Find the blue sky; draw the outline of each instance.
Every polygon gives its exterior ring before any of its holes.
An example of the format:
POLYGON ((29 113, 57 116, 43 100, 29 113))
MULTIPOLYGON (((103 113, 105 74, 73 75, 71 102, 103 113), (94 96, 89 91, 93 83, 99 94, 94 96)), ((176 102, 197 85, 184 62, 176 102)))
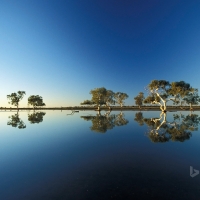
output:
POLYGON ((133 105, 135 96, 141 91, 146 94, 144 88, 152 79, 164 79, 170 81, 178 81, 183 80, 189 83, 194 87, 199 89, 200 81, 199 75, 200 69, 200 1, 164 0, 143 0, 139 1, 133 0, 103 0, 99 1, 89 0, 68 0, 64 1, 58 0, 32 0, 28 1, 0 0, 0 82, 1 86, 0 97, 0 106, 9 106, 6 96, 19 90, 26 91, 26 95, 19 105, 23 107, 27 106, 27 100, 30 95, 41 95, 47 106, 70 106, 79 105, 83 100, 91 98, 89 90, 99 87, 105 87, 114 91, 127 93, 129 97, 126 101, 126 105, 133 105))

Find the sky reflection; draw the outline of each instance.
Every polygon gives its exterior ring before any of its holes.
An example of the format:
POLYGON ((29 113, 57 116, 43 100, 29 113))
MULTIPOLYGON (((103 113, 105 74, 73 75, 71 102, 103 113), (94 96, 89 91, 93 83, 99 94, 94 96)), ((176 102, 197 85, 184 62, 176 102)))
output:
MULTIPOLYGON (((195 169, 200 169, 199 150, 199 131, 193 131, 191 139, 180 142, 153 143, 146 134, 148 130, 147 126, 140 126, 134 119, 137 112, 123 112, 123 118, 129 122, 125 125, 119 126, 109 129, 103 134, 97 134, 89 128, 92 126, 92 121, 86 121, 80 116, 88 116, 86 112, 82 111, 71 116, 66 115, 69 112, 47 111, 41 123, 31 124, 28 120, 28 114, 19 112, 19 115, 27 126, 25 129, 14 128, 6 124, 10 113, 0 113, 2 119, 5 123, 1 124, 2 129, 0 143, 0 195, 1 199, 49 199, 53 197, 62 199, 99 199, 114 195, 119 199, 124 195, 128 198, 135 198, 152 196, 166 199, 170 197, 177 198, 181 195, 186 199, 199 196, 199 189, 200 181, 199 177, 191 178, 189 175, 189 167, 193 165, 195 169), (169 194, 161 188, 168 188, 169 194)), ((167 121, 173 121, 173 113, 168 112, 167 115, 167 121)), ((159 118, 161 112, 152 112, 151 116, 159 118)), ((116 111, 110 113, 110 116, 115 115, 115 117, 122 114, 116 111)), ((149 118, 149 113, 143 111, 143 118, 149 118)), ((87 113, 97 118, 97 112, 87 113)), ((186 116, 191 113, 187 112, 181 112, 186 116)), ((105 116, 103 111, 101 116, 105 116)), ((193 114, 199 114, 198 111, 193 114)))

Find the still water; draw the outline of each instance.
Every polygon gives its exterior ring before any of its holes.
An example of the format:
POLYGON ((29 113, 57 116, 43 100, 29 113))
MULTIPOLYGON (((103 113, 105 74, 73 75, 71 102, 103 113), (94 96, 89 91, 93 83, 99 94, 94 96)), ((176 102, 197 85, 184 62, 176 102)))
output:
POLYGON ((200 170, 200 129, 199 125, 200 121, 200 112, 168 112, 166 116, 162 115, 158 111, 152 112, 140 112, 128 111, 124 112, 116 111, 109 113, 103 111, 99 113, 91 111, 83 111, 69 115, 71 111, 50 111, 34 113, 32 112, 0 112, 0 189, 0 200, 86 200, 121 199, 127 200, 140 199, 170 199, 193 200, 200 199, 200 176, 196 170, 200 170), (190 175, 190 167, 192 171, 190 175))

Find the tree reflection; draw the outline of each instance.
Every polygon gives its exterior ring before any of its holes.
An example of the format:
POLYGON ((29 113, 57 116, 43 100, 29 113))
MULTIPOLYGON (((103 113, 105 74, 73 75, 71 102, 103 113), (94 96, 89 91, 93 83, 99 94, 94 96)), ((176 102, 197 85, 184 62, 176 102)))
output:
POLYGON ((116 116, 115 121, 115 125, 118 126, 122 126, 128 124, 129 121, 126 119, 125 118, 125 114, 121 112, 120 113, 120 114, 114 116, 116 116))
POLYGON ((173 115, 173 121, 169 123, 166 119, 166 113, 162 113, 160 114, 160 118, 144 118, 142 112, 138 112, 140 113, 136 113, 135 118, 134 120, 140 124, 141 125, 142 125, 146 124, 149 128, 148 135, 149 137, 152 142, 160 142, 177 141, 184 142, 185 140, 189 140, 192 135, 191 131, 196 131, 198 130, 198 126, 200 123, 200 117, 196 114, 190 114, 186 116, 185 116, 181 114, 180 115, 176 114, 173 115))
POLYGON ((43 120, 43 116, 47 113, 43 112, 35 112, 31 114, 28 114, 28 122, 29 120, 31 124, 38 123, 42 122, 43 120))
POLYGON ((19 118, 19 113, 17 112, 18 113, 10 116, 9 117, 10 120, 7 122, 7 125, 11 125, 13 127, 19 127, 17 128, 22 129, 26 128, 26 126, 24 122, 19 118))
POLYGON ((101 112, 98 112, 96 116, 82 116, 80 117, 87 121, 91 121, 92 122, 92 126, 89 128, 93 131, 97 132, 104 133, 108 130, 112 129, 116 126, 120 126, 128 124, 129 121, 127 120, 122 112, 121 113, 116 115, 117 114, 110 114, 110 110, 103 115, 101 115, 101 112))

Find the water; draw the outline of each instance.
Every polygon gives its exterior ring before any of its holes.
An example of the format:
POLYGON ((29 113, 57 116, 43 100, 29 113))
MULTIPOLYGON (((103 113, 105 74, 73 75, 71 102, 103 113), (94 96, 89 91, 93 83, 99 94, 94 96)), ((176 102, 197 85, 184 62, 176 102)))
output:
POLYGON ((0 112, 1 121, 0 122, 1 131, 0 136, 0 199, 5 200, 56 200, 67 200, 136 199, 200 199, 200 175, 193 177, 190 176, 190 166, 200 171, 200 160, 199 156, 200 144, 200 134, 199 130, 200 112, 170 112, 165 116, 160 116, 160 112, 145 112, 139 113, 131 111, 105 113, 103 110, 100 117, 97 112, 89 111, 81 111, 72 115, 68 115, 70 111, 46 111, 45 113, 7 112, 0 112), (161 118, 156 123, 152 122, 156 118, 161 118), (166 119, 165 123, 161 124, 166 119))

